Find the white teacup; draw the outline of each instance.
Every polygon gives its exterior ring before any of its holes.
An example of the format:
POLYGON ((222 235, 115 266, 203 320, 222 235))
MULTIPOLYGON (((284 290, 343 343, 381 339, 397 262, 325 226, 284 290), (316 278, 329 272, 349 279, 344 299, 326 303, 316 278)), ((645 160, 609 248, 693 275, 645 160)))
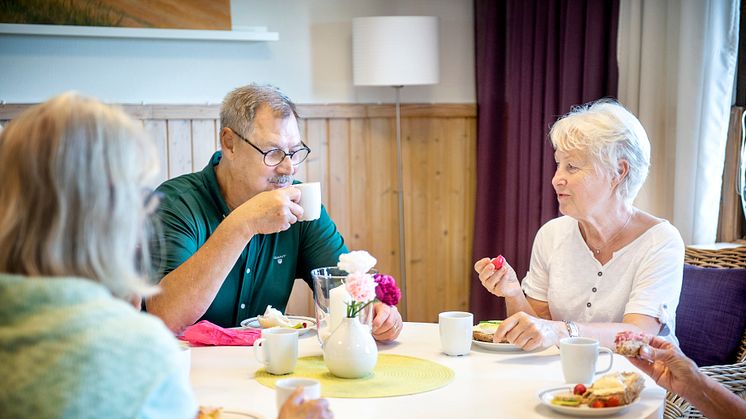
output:
POLYGON ((469 354, 472 342, 473 314, 468 312, 450 311, 452 312, 443 312, 439 314, 439 331, 442 350, 446 354, 452 356, 457 356, 469 354))
POLYGON ((304 210, 303 216, 299 218, 299 221, 310 221, 320 218, 321 212, 321 188, 319 182, 310 182, 308 183, 295 184, 294 187, 300 190, 301 194, 299 204, 304 210))
POLYGON ((310 400, 319 399, 321 392, 320 382, 314 379, 302 378, 287 378, 279 380, 275 383, 276 391, 276 402, 278 411, 297 387, 303 387, 303 392, 304 400, 310 400))
POLYGON ((287 374, 293 372, 297 361, 298 353, 298 331, 294 329, 276 327, 262 330, 261 337, 254 342, 254 353, 257 360, 265 365, 265 370, 271 374, 278 375, 287 374))
POLYGON ((567 383, 578 384, 590 384, 593 380, 594 375, 607 372, 612 368, 613 362, 613 353, 610 349, 603 347, 599 347, 599 341, 594 339, 588 338, 576 337, 574 338, 564 338, 560 340, 560 354, 562 367, 564 376, 567 383), (599 352, 609 354, 609 362, 608 367, 600 371, 596 371, 596 366, 599 352))
POLYGON ((177 359, 180 366, 180 371, 183 375, 185 381, 189 381, 191 365, 191 352, 190 347, 188 343, 184 341, 178 340, 178 348, 177 359))

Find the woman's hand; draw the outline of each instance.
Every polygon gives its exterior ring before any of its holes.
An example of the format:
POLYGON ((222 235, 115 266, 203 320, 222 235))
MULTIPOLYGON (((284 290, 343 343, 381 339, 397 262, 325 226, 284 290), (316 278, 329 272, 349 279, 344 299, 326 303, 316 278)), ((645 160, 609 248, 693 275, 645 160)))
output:
POLYGON ((329 408, 327 399, 321 399, 305 401, 303 395, 303 389, 299 386, 288 398, 282 406, 277 419, 328 419, 333 418, 333 414, 329 408))
POLYGON ((695 363, 684 355, 678 347, 658 337, 653 337, 648 347, 644 348, 639 358, 627 358, 631 363, 650 376, 661 386, 685 397, 689 394, 692 383, 694 383, 700 378, 700 374, 695 363))
POLYGON ((539 348, 546 348, 554 345, 558 345, 559 341, 562 336, 560 331, 565 329, 564 323, 538 318, 522 312, 518 312, 509 317, 502 322, 496 331, 494 337, 494 342, 498 343, 506 340, 512 344, 529 351, 539 348))
POLYGON ((496 270, 494 266, 491 262, 490 258, 483 258, 475 263, 474 267, 475 271, 479 274, 479 278, 483 286, 491 293, 499 297, 515 297, 522 294, 522 290, 519 283, 515 271, 506 261, 501 268, 496 270))

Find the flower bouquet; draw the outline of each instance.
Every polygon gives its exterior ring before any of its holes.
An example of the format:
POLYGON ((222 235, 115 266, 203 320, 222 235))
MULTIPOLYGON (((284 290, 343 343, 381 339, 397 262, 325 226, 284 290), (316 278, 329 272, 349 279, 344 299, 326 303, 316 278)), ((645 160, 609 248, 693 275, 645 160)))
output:
POLYGON ((314 279, 314 296, 319 338, 322 344, 325 363, 333 375, 345 378, 360 378, 371 373, 377 360, 377 346, 370 332, 373 315, 373 304, 377 299, 389 305, 395 305, 399 301, 401 294, 392 276, 376 274, 373 270, 377 260, 365 251, 354 251, 341 255, 337 267, 316 268, 311 272, 314 279))

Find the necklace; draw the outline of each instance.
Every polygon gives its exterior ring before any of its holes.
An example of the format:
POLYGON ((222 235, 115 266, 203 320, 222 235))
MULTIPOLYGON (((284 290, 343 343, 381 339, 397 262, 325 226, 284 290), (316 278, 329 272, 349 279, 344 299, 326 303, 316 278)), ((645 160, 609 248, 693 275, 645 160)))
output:
POLYGON ((624 224, 610 239, 605 242, 603 246, 599 247, 591 247, 592 251, 597 255, 608 246, 615 241, 622 232, 626 228, 635 212, 632 211, 624 224))

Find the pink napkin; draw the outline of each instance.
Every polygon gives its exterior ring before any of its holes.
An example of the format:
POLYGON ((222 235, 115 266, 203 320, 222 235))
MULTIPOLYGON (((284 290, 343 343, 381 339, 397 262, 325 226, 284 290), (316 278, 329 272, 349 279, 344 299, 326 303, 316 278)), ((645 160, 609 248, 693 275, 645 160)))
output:
POLYGON ((179 339, 187 341, 194 346, 252 346, 255 340, 261 336, 261 331, 252 329, 229 329, 223 328, 205 320, 203 320, 187 328, 179 338, 179 339))

